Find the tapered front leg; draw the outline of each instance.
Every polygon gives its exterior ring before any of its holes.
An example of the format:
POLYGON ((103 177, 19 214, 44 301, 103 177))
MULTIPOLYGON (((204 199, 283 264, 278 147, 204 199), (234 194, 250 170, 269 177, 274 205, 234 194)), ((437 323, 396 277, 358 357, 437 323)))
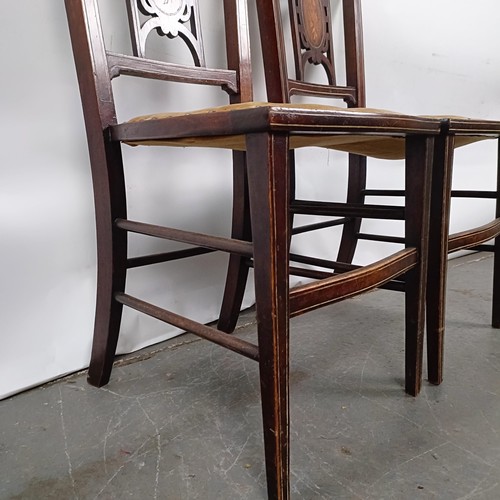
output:
POLYGON ((427 353, 429 382, 437 385, 442 382, 443 376, 444 342, 446 299, 447 267, 452 175, 454 144, 454 137, 447 134, 441 134, 435 141, 431 197, 431 213, 429 235, 429 257, 426 306, 427 304, 427 353))
POLYGON ((288 136, 269 134, 255 134, 247 137, 247 152, 251 218, 254 248, 254 267, 260 365, 260 378, 268 491, 269 499, 285 500, 289 498, 289 401, 288 396, 289 346, 289 294, 288 275, 289 253, 289 228, 288 205, 289 198, 288 145, 288 136))
POLYGON ((425 317, 425 302, 428 250, 428 235, 430 208, 430 188, 433 147, 433 139, 415 136, 411 136, 406 139, 406 163, 405 238, 407 247, 415 247, 418 251, 418 264, 406 274, 406 291, 405 296, 406 308, 405 377, 405 389, 408 394, 415 396, 420 392, 422 376, 423 346, 425 317))

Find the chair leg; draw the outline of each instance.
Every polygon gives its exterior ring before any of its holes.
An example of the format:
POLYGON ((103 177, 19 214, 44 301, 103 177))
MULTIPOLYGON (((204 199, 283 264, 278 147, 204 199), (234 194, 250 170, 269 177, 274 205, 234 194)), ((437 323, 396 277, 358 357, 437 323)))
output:
POLYGON ((406 142, 406 194, 405 209, 406 217, 405 238, 407 247, 418 248, 418 265, 406 273, 405 279, 406 283, 405 304, 406 313, 405 332, 405 389, 408 394, 415 396, 420 392, 422 376, 423 346, 425 317, 425 301, 427 270, 428 244, 428 232, 430 209, 430 180, 432 164, 433 140, 419 137, 407 137, 406 142))
POLYGON ((429 254, 426 303, 427 309, 427 344, 428 378, 431 384, 439 385, 443 379, 444 342, 445 324, 446 296, 448 245, 453 160, 454 140, 452 136, 440 135, 435 141, 431 197, 431 213, 429 233, 429 254))
POLYGON ((495 239, 494 256, 493 284, 492 309, 492 328, 500 328, 500 236, 495 239))
POLYGON ((96 310, 92 351, 88 374, 88 382, 92 385, 100 387, 108 383, 116 351, 122 312, 122 306, 114 298, 115 293, 124 291, 127 267, 127 233, 114 227, 114 221, 117 217, 126 219, 126 206, 125 189, 121 153, 119 145, 108 145, 108 151, 101 156, 97 150, 92 161, 96 219, 98 272, 97 285, 96 310), (98 164, 102 160, 106 165, 98 164))
POLYGON ((275 136, 271 134, 256 134, 248 137, 247 142, 252 229, 254 244, 254 267, 259 350, 259 361, 268 495, 270 499, 286 500, 290 497, 289 484, 289 438, 288 363, 289 323, 288 266, 289 262, 288 209, 288 140, 286 136, 275 136))
MULTIPOLYGON (((494 260, 493 283, 492 312, 492 328, 500 328, 500 236, 497 236, 494 245, 494 260)), ((500 140, 497 140, 498 145, 497 162, 497 189, 496 212, 496 217, 500 219, 500 140)))
MULTIPOLYGON (((247 258, 232 254, 230 255, 224 293, 217 328, 222 331, 229 333, 234 331, 242 305, 245 289, 248 277, 249 267, 246 262, 247 258)), ((250 213, 248 197, 248 185, 246 167, 246 153, 235 151, 233 155, 233 201, 232 234, 233 238, 247 241, 251 241, 252 237, 250 223, 250 213)))
MULTIPOLYGON (((364 203, 364 198, 363 191, 366 186, 366 157, 350 154, 349 159, 348 185, 347 198, 347 203, 364 203)), ((341 238, 337 259, 339 262, 348 263, 352 263, 356 249, 358 238, 357 236, 360 230, 362 220, 359 218, 353 218, 344 225, 341 238)))
POLYGON ((88 382, 97 387, 101 387, 109 382, 117 345, 122 313, 122 305, 114 300, 114 294, 119 291, 124 291, 126 268, 117 265, 115 276, 111 275, 109 260, 120 260, 111 256, 111 250, 109 259, 105 256, 99 257, 98 272, 96 310, 92 351, 88 374, 88 382), (118 266, 123 268, 118 270, 118 266))

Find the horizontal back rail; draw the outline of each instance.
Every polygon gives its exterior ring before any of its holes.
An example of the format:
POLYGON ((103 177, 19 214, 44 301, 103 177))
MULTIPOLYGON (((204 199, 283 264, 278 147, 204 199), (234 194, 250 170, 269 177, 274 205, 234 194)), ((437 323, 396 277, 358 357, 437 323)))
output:
POLYGON ((126 75, 154 79, 184 83, 192 83, 219 86, 233 94, 238 92, 238 80, 236 71, 232 70, 214 69, 202 67, 187 66, 131 56, 107 52, 109 69, 111 78, 115 78, 121 75, 126 75))
POLYGON ((336 86, 316 84, 290 79, 288 85, 290 95, 298 95, 324 97, 341 98, 354 107, 357 102, 357 91, 355 87, 347 86, 336 86))

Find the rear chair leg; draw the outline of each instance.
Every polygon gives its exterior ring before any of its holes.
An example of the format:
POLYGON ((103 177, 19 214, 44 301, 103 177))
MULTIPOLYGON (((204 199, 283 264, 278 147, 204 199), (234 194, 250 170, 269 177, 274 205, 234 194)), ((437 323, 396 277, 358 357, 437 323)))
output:
POLYGON ((97 261, 98 265, 96 309, 92 350, 87 381, 92 385, 100 387, 108 383, 116 351, 122 312, 122 305, 113 298, 116 293, 125 291, 125 286, 127 266, 127 233, 114 227, 114 221, 118 218, 126 219, 126 203, 125 186, 120 145, 107 143, 106 148, 96 150, 92 162, 96 219, 97 243, 97 261), (99 163, 104 161, 106 165, 99 163))
MULTIPOLYGON (((350 154, 349 161, 347 203, 357 203, 362 204, 365 199, 363 191, 366 187, 366 157, 350 154)), ((337 258, 338 262, 348 263, 352 263, 355 253, 358 241, 358 234, 360 230, 362 218, 351 218, 343 227, 342 235, 337 258)))
MULTIPOLYGON (((106 385, 109 381, 115 356, 120 327, 123 306, 114 299, 114 293, 123 292, 125 288, 126 266, 120 256, 115 255, 107 257, 103 255, 98 262, 97 298, 92 351, 88 374, 88 382, 92 385, 99 387, 106 385), (112 273, 109 262, 114 262, 115 273, 112 273)), ((117 253, 121 254, 123 249, 119 249, 117 253)))
MULTIPOLYGON (((230 255, 224 293, 217 328, 222 331, 229 333, 234 331, 242 305, 249 269, 246 256, 230 255)), ((250 211, 248 197, 248 185, 246 167, 246 153, 235 151, 233 155, 233 205, 232 228, 232 238, 248 241, 252 239, 250 223, 250 211)))

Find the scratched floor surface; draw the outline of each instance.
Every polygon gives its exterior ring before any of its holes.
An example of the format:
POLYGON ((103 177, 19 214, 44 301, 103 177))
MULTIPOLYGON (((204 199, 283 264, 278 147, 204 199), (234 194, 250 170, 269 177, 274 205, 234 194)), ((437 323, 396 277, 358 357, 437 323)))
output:
MULTIPOLYGON (((403 393, 403 297, 395 292, 379 291, 292 320, 291 378, 292 496, 297 499, 500 499, 500 332, 489 328, 492 257, 478 254, 452 261, 449 284, 445 382, 438 388, 425 383, 420 397, 413 399, 403 393)), ((212 500, 264 499, 265 490, 257 366, 251 361, 191 336, 183 336, 127 358, 115 367, 109 386, 98 390, 86 384, 85 375, 76 375, 0 402, 0 499, 193 499, 212 500)), ((245 315, 246 325, 237 334, 249 339, 255 336, 252 314, 245 315)))

